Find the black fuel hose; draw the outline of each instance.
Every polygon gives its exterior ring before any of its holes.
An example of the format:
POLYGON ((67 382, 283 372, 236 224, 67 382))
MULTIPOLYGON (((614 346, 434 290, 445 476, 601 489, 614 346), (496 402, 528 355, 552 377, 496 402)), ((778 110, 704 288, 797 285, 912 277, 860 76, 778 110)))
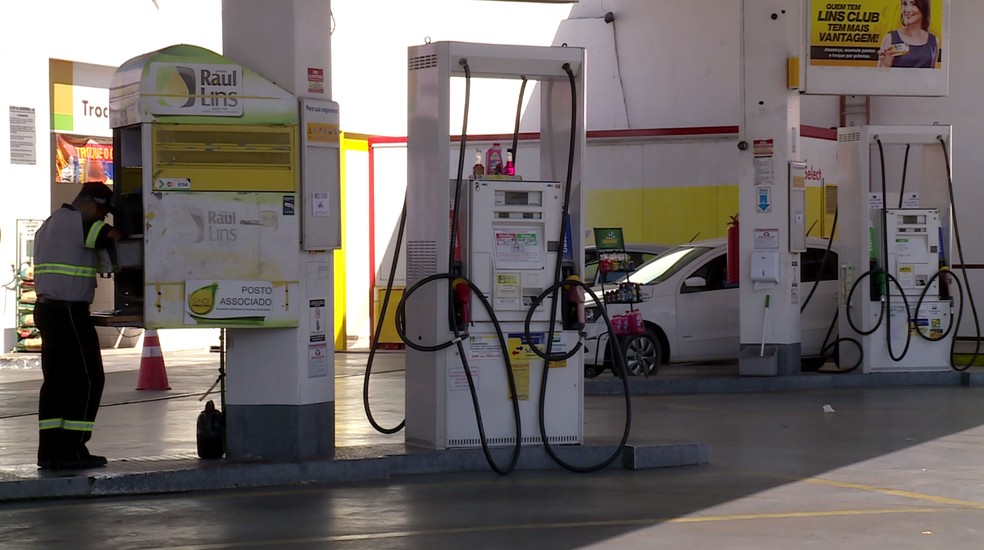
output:
MULTIPOLYGON (((527 314, 525 332, 530 349, 544 360, 541 378, 539 402, 539 427, 542 443, 547 454, 560 466, 570 471, 580 473, 588 473, 600 470, 611 464, 624 450, 631 428, 631 399, 626 377, 628 369, 620 349, 616 350, 617 365, 622 376, 626 407, 626 423, 621 440, 615 451, 606 459, 600 463, 588 466, 577 466, 564 461, 552 447, 546 428, 546 391, 548 380, 550 362, 567 360, 583 346, 580 341, 568 352, 558 355, 552 353, 553 342, 556 329, 558 297, 561 286, 576 285, 587 289, 598 304, 602 303, 588 285, 580 281, 566 280, 563 271, 562 245, 556 254, 554 284, 547 288, 533 301, 527 314), (534 344, 530 331, 530 322, 534 310, 550 295, 550 318, 545 352, 541 352, 534 344)), ((564 63, 563 68, 568 77, 571 90, 571 119, 569 151, 563 204, 558 243, 565 242, 567 218, 569 214, 577 130, 577 119, 578 101, 576 81, 570 63, 564 63)), ((604 315, 609 332, 615 334, 608 316, 604 315)))
POLYGON ((456 346, 468 384, 476 417, 477 426, 484 455, 491 469, 502 476, 513 470, 518 462, 522 444, 522 430, 516 385, 508 355, 508 347, 491 305, 480 290, 460 272, 459 267, 455 265, 455 243, 459 237, 457 233, 460 205, 470 103, 471 74, 467 59, 463 58, 459 60, 465 74, 465 91, 464 110, 450 233, 448 259, 449 272, 430 276, 418 281, 404 292, 396 312, 396 330, 407 346, 418 351, 433 352, 456 346), (455 320, 454 303, 454 292, 451 282, 462 279, 478 297, 491 316, 505 360, 506 372, 513 409, 516 435, 512 453, 508 466, 500 467, 492 456, 486 434, 476 387, 462 342, 468 335, 460 332, 455 320), (406 301, 424 285, 442 279, 448 280, 448 318, 454 337, 446 342, 432 345, 413 342, 406 334, 406 301))

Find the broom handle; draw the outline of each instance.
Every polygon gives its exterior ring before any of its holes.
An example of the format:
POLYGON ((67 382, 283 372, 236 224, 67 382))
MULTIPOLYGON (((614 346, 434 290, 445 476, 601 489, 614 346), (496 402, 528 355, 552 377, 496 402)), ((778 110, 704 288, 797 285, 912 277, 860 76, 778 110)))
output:
POLYGON ((767 325, 767 320, 770 302, 770 296, 768 293, 765 300, 765 312, 763 324, 763 332, 761 344, 760 349, 760 357, 764 357, 764 350, 766 337, 767 325))

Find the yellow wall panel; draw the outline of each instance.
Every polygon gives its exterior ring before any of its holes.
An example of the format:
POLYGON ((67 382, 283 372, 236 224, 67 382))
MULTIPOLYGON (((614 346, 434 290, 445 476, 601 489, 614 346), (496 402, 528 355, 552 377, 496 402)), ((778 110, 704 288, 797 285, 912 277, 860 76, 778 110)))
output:
POLYGON ((590 191, 587 196, 585 218, 587 227, 622 227, 626 243, 642 243, 673 244, 725 236, 729 217, 738 213, 738 186, 723 186, 648 188, 590 191))
MULTIPOLYGON (((739 214, 739 197, 737 184, 718 186, 646 188, 611 190, 594 190, 587 192, 585 199, 585 227, 622 227, 626 243, 648 243, 674 245, 691 241, 725 237, 731 217, 739 214)), ((821 237, 823 211, 822 206, 823 192, 819 186, 807 186, 807 228, 814 226, 808 237, 821 237)))

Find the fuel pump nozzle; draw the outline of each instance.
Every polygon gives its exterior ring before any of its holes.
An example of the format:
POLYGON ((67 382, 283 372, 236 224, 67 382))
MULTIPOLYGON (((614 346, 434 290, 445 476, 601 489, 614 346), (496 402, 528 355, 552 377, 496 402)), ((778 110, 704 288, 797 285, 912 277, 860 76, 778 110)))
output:
POLYGON ((582 287, 580 278, 575 274, 570 274, 563 279, 572 283, 563 286, 564 290, 562 301, 562 321, 565 330, 576 330, 581 331, 584 327, 586 323, 585 317, 584 296, 584 288, 582 287))
POLYGON ((460 277, 454 280, 451 284, 454 298, 454 320, 460 332, 465 332, 467 325, 471 322, 470 313, 471 290, 466 280, 460 277))
POLYGON ((948 262, 946 257, 943 236, 943 228, 939 226, 938 230, 939 252, 939 272, 940 270, 939 298, 942 300, 950 300, 951 298, 949 287, 949 278, 950 278, 948 262))
POLYGON ((870 300, 874 302, 882 300, 887 289, 886 273, 884 269, 878 265, 878 257, 875 232, 873 226, 869 225, 869 270, 871 273, 871 281, 869 287, 870 300))

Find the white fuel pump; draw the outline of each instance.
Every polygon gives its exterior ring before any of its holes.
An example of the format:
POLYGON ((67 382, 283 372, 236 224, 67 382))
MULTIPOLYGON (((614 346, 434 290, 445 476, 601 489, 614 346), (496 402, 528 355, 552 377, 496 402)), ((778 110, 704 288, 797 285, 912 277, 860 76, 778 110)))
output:
MULTIPOLYGON (((514 426, 506 377, 502 372, 504 362, 492 322, 492 312, 504 329, 518 395, 524 444, 538 444, 537 404, 544 361, 535 355, 529 346, 534 344, 544 351, 550 330, 550 300, 535 302, 544 289, 551 285, 556 257, 561 252, 556 232, 561 225, 563 191, 559 182, 483 180, 468 181, 469 196, 463 253, 465 273, 490 301, 495 310, 491 312, 473 306, 465 349, 472 374, 479 382, 477 387, 487 438, 501 445, 513 444, 514 426), (533 307, 530 338, 525 332, 524 321, 533 307)), ((551 363, 550 381, 546 389, 548 402, 546 421, 551 438, 557 443, 579 443, 581 439, 583 360, 580 350, 572 358, 551 363)), ((448 348, 448 385, 446 389, 447 448, 479 445, 470 396, 457 349, 448 348)), ((575 349, 579 340, 578 330, 564 330, 559 313, 556 318, 552 353, 564 353, 575 349)))
POLYGON ((502 351, 492 314, 471 306, 465 319, 448 313, 453 294, 445 283, 421 286, 415 296, 405 299, 406 361, 406 443, 436 449, 477 447, 484 432, 489 447, 542 443, 538 410, 545 361, 529 349, 531 342, 544 352, 552 333, 551 356, 571 354, 563 360, 551 361, 544 396, 544 430, 550 443, 578 444, 583 436, 583 368, 577 329, 566 328, 560 303, 545 300, 532 312, 529 333, 524 322, 539 295, 557 280, 558 257, 567 245, 566 265, 579 273, 583 260, 580 184, 580 162, 584 147, 584 51, 579 48, 557 48, 440 42, 409 48, 408 200, 407 205, 407 278, 409 287, 433 275, 458 271, 490 302, 507 345, 502 351), (450 78, 466 76, 540 80, 540 148, 538 177, 487 176, 445 185, 453 171, 449 120, 450 78), (433 344, 451 341, 455 343, 435 351, 420 351, 409 344, 433 344), (569 213, 568 243, 560 239, 565 204, 569 213), (515 387, 515 404, 505 370, 508 358, 515 387), (576 97, 565 85, 570 77, 580 92, 576 97), (452 233, 461 253, 451 253, 452 233), (458 227, 447 224, 449 207, 458 227), (520 434, 514 416, 520 412, 520 434))
POLYGON ((839 193, 840 303, 839 326, 841 337, 856 340, 860 346, 839 345, 841 367, 860 363, 864 373, 949 370, 952 339, 956 331, 953 307, 945 277, 937 275, 951 246, 951 205, 948 190, 948 155, 942 147, 950 147, 950 126, 865 126, 840 129, 838 133, 839 193))

